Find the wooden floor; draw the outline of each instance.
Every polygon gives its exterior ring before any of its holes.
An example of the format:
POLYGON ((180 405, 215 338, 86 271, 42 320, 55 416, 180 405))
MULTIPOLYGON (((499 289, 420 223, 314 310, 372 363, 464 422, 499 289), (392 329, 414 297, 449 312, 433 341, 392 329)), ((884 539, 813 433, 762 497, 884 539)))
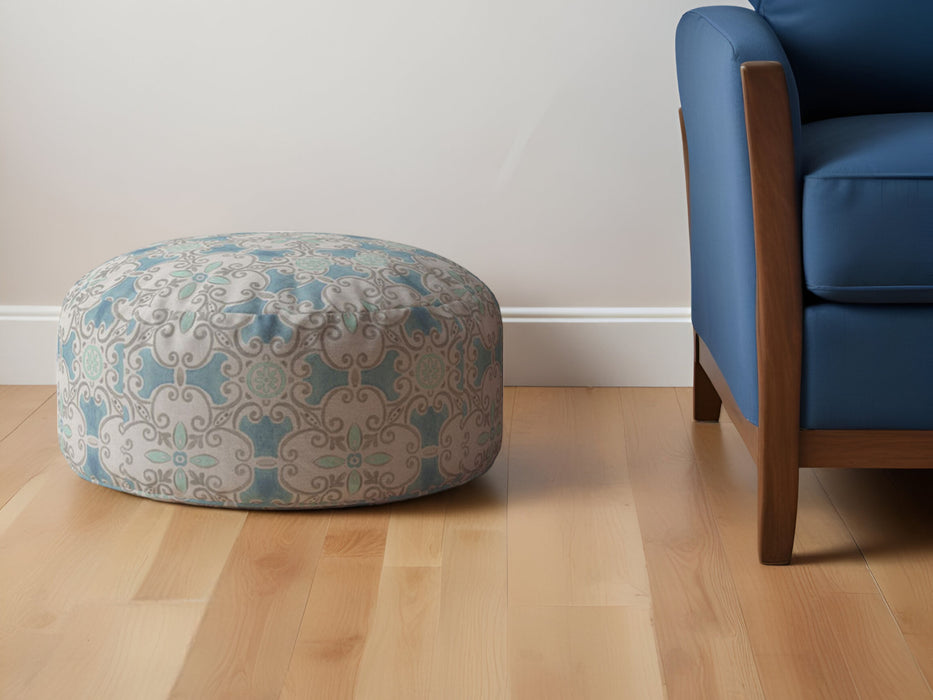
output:
POLYGON ((506 441, 490 474, 451 493, 390 506, 328 513, 245 513, 163 504, 96 487, 73 475, 58 452, 54 395, 50 387, 0 387, 0 697, 5 698, 424 698, 438 699, 527 698, 933 698, 933 471, 808 471, 803 474, 795 563, 790 567, 760 567, 755 556, 755 469, 732 425, 691 423, 689 389, 511 389, 506 392, 506 441))

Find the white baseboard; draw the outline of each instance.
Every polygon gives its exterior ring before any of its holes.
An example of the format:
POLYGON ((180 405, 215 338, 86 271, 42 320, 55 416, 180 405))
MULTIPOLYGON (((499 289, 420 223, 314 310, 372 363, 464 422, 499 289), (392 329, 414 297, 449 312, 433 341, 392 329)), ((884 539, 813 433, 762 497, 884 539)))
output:
POLYGON ((57 330, 60 308, 56 306, 0 306, 0 384, 28 385, 33 384, 54 384, 56 379, 57 330))
POLYGON ((687 386, 692 383, 693 345, 689 307, 596 307, 533 308, 507 307, 502 309, 504 326, 504 371, 506 384, 513 386, 687 386))
MULTIPOLYGON (((502 311, 504 326, 504 370, 506 385, 593 386, 686 386, 692 382, 692 336, 689 307, 556 307, 504 307, 502 311)), ((56 331, 60 307, 53 306, 0 306, 0 384, 54 384, 55 378, 56 331)))

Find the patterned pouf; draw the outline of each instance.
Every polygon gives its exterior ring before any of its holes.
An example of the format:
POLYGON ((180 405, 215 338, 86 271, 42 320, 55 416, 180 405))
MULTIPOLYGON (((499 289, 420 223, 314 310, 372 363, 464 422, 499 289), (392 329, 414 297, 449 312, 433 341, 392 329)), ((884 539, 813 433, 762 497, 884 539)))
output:
POLYGON ((420 496, 461 484, 484 473, 496 458, 502 439, 502 325, 496 298, 479 279, 455 263, 424 250, 371 238, 309 233, 247 233, 173 240, 117 257, 85 275, 69 292, 63 305, 58 338, 58 402, 60 447, 74 471, 95 484, 155 499, 230 508, 297 509, 372 504, 420 496))

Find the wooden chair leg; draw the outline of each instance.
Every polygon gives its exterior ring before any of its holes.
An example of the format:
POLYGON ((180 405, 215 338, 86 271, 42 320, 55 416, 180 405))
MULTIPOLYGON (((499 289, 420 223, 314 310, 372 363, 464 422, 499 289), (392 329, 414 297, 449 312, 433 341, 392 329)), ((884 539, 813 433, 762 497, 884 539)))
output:
POLYGON ((714 422, 719 421, 721 411, 722 401, 709 377, 699 362, 699 338, 694 332, 694 343, 695 351, 693 385, 693 416, 695 421, 714 422))
POLYGON ((795 534, 798 498, 799 471, 797 462, 789 465, 787 455, 768 456, 768 449, 762 449, 759 460, 758 473, 759 519, 758 523, 759 543, 759 559, 762 564, 777 565, 790 564, 795 534))
POLYGON ((759 473, 759 559, 764 564, 786 564, 791 561, 798 497, 802 343, 803 291, 800 233, 801 212, 794 151, 793 125, 786 76, 781 62, 743 62, 741 69, 751 184, 756 266, 756 332, 759 400, 756 462, 759 473))

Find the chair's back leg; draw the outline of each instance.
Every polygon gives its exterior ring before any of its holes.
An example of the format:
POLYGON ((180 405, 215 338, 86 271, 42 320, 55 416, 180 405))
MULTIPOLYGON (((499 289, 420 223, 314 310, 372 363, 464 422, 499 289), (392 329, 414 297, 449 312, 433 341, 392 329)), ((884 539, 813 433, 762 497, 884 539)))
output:
MULTIPOLYGON (((695 421, 719 421, 722 402, 711 381, 699 361, 699 340, 696 332, 694 334, 693 406, 693 416, 695 421)), ((682 108, 678 112, 681 132, 686 189, 688 221, 688 232, 689 230, 690 208, 690 175, 688 147, 682 108)))
POLYGON ((693 388, 693 418, 697 421, 718 422, 721 413, 722 400, 706 372, 700 363, 699 350, 699 338, 694 332, 694 351, 693 388))

